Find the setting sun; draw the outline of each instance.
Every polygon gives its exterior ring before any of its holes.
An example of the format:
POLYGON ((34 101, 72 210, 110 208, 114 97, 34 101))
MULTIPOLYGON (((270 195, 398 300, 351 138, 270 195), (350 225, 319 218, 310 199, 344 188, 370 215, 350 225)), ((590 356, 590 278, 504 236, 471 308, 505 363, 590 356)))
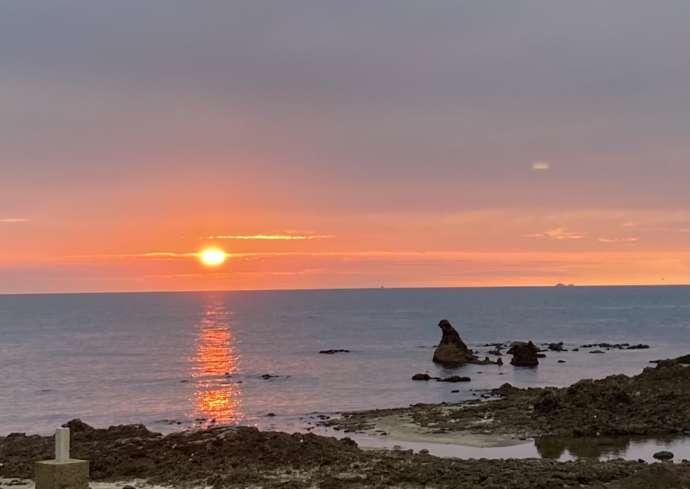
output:
POLYGON ((202 251, 199 255, 199 259, 203 265, 211 267, 218 266, 224 263, 226 258, 226 253, 222 250, 218 248, 207 248, 202 251))

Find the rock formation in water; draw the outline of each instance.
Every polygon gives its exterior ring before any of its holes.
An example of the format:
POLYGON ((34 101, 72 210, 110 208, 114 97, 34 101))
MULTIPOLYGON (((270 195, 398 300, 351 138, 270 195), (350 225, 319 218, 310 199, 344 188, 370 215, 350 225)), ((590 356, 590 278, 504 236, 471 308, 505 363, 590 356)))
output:
POLYGON ((429 374, 425 373, 417 373, 412 376, 412 380, 415 381, 429 381, 433 379, 429 374))
POLYGON ((462 340, 459 334, 453 327, 449 321, 444 319, 440 321, 438 325, 442 331, 442 339, 434 353, 433 361, 446 366, 460 366, 467 363, 474 363, 478 361, 477 357, 473 353, 462 340))
POLYGON ((511 364, 515 366, 522 366, 533 367, 539 365, 538 356, 539 349, 530 341, 526 342, 514 342, 511 346, 507 353, 512 355, 511 364))

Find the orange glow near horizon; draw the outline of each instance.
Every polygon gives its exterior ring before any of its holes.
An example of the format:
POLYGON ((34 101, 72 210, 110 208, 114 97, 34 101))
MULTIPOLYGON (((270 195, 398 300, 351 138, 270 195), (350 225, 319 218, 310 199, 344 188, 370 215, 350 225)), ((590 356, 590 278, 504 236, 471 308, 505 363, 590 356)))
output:
POLYGON ((689 268, 687 248, 688 220, 687 211, 605 210, 560 211, 519 209, 479 210, 438 214, 425 212, 335 216, 315 214, 270 213, 257 211, 202 218, 202 210, 181 209, 179 219, 169 226, 156 215, 145 218, 135 216, 133 221, 94 221, 87 231, 77 225, 65 235, 44 234, 44 224, 34 219, 0 224, 0 293, 300 289, 398 287, 547 286, 560 282, 581 285, 630 285, 687 284, 689 268), (230 254, 214 236, 235 237, 230 254), (268 236, 320 236, 313 239, 263 239, 268 236))

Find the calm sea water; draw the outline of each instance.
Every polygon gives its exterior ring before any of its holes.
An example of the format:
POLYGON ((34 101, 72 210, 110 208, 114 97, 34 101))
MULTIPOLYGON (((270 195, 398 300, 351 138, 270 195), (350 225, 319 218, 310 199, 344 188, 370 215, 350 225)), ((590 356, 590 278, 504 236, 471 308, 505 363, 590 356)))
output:
POLYGON ((616 287, 356 290, 326 291, 50 295, 0 296, 0 433, 19 431, 46 433, 66 420, 78 417, 95 426, 141 422, 160 432, 210 420, 287 429, 301 429, 301 416, 315 412, 402 406, 418 402, 456 401, 473 397, 477 390, 496 387, 505 382, 521 386, 566 385, 583 378, 596 378, 615 373, 637 374, 650 360, 681 355, 690 352, 688 329, 689 287, 616 287), (537 369, 489 366, 467 366, 450 372, 431 363, 433 347, 440 337, 437 322, 447 317, 480 354, 489 349, 478 345, 498 341, 528 339, 540 342, 563 341, 572 346, 601 341, 651 344, 650 350, 610 351, 602 355, 580 352, 550 353, 537 369), (412 374, 427 371, 435 375, 462 374, 473 378, 469 384, 411 382, 412 374), (319 349, 346 348, 352 353, 321 355, 319 349), (266 380, 263 373, 280 376, 266 380))

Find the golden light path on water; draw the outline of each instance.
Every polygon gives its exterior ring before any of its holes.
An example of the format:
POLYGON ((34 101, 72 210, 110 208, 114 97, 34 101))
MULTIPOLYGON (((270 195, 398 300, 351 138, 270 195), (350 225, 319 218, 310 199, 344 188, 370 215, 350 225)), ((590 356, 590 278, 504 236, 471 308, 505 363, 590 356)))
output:
POLYGON ((206 299, 203 315, 198 324, 198 331, 195 356, 191 359, 192 367, 192 376, 194 380, 194 408, 193 417, 203 424, 210 424, 214 419, 216 423, 236 423, 242 418, 239 386, 228 377, 238 371, 238 358, 233 348, 234 340, 230 326, 229 316, 221 297, 213 296, 206 299))

